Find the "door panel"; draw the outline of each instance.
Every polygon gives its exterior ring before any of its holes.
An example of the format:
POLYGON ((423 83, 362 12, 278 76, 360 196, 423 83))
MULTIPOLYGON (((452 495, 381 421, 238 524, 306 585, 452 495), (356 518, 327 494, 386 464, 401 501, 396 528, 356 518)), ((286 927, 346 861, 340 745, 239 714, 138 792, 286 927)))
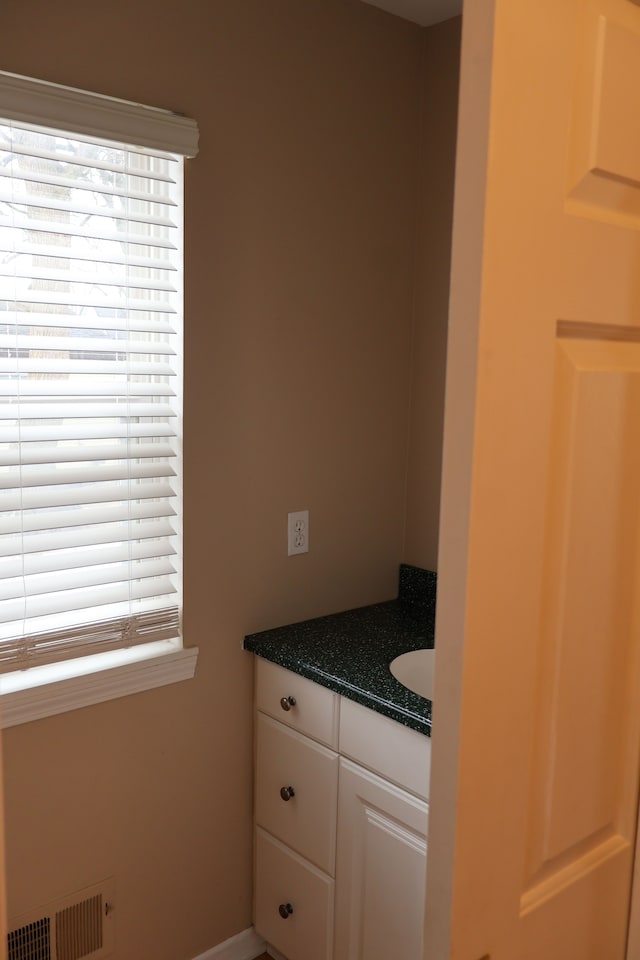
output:
POLYGON ((628 0, 479 0, 464 7, 459 150, 457 164, 436 643, 440 647, 434 697, 431 831, 425 956, 461 960, 624 960, 635 842, 640 741, 640 564, 640 6, 628 0), (486 164, 484 185, 476 177, 486 164))
POLYGON ((599 210, 599 215, 612 221, 640 217, 640 129, 636 120, 640 113, 640 90, 634 77, 634 66, 640 59, 640 34, 637 24, 637 10, 626 0, 621 3, 590 0, 585 5, 584 19, 578 30, 577 75, 571 111, 573 133, 571 142, 572 164, 570 195, 599 210))
POLYGON ((543 559, 546 574, 543 587, 538 690, 541 718, 535 729, 537 757, 531 815, 530 903, 537 884, 579 855, 584 857, 602 847, 602 854, 610 855, 612 838, 628 862, 632 849, 636 801, 635 791, 624 791, 623 764, 627 761, 627 716, 638 693, 627 684, 633 650, 638 533, 638 492, 640 488, 640 343, 563 338, 557 340, 555 396, 553 406, 546 544, 543 559))

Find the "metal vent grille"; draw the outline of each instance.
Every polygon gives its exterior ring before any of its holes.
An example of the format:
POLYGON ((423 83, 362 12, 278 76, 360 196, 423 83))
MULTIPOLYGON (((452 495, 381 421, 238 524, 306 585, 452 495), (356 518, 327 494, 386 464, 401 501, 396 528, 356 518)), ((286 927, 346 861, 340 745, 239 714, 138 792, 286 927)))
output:
POLYGON ((81 902, 68 907, 57 913, 55 918, 56 932, 56 954, 57 960, 78 960, 102 948, 103 944, 102 928, 103 906, 103 895, 99 894, 81 902))
POLYGON ((45 917, 24 926, 8 934, 8 960, 51 960, 50 923, 50 917, 45 917))
POLYGON ((115 886, 113 878, 108 878, 100 883, 69 895, 57 901, 37 908, 12 920, 8 937, 8 960, 94 960, 105 960, 114 953, 114 896, 115 886))

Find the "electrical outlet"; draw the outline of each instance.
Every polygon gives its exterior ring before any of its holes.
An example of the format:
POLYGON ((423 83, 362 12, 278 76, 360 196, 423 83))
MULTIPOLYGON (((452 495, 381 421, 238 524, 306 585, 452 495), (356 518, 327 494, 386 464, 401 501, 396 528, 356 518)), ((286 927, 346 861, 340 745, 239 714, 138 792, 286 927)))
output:
POLYGON ((288 555, 290 556, 303 553, 307 553, 309 549, 309 510, 294 512, 288 514, 288 555))

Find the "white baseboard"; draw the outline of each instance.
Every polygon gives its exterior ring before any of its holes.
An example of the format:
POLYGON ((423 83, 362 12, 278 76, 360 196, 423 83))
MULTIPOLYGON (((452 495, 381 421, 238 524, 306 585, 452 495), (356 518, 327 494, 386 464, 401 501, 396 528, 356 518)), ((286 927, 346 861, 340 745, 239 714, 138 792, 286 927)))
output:
POLYGON ((255 931, 253 926, 232 937, 195 958, 193 960, 253 960, 265 951, 265 942, 255 931))
POLYGON ((266 946, 266 951, 270 957, 274 960, 286 960, 286 958, 275 949, 276 948, 267 943, 266 946))

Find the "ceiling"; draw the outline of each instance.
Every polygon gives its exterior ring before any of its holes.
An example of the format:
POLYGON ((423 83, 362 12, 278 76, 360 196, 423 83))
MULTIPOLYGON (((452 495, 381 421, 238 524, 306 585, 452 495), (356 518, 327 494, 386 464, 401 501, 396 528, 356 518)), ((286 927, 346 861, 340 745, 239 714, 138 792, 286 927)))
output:
POLYGON ((363 0, 366 2, 376 6, 396 15, 424 26, 440 22, 462 13, 462 0, 363 0))

